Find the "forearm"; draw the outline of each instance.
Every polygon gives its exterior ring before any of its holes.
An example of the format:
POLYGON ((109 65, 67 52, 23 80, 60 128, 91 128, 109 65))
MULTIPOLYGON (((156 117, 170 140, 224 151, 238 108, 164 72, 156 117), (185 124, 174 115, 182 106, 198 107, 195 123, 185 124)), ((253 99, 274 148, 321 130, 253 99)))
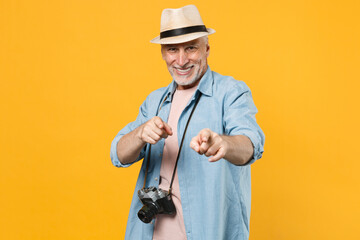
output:
POLYGON ((140 153, 142 148, 145 146, 145 142, 141 140, 140 133, 141 135, 141 130, 142 126, 139 126, 139 127, 130 132, 122 137, 119 141, 117 145, 117 155, 119 160, 122 164, 126 164, 134 162, 136 160, 140 153))
POLYGON ((168 136, 173 134, 170 126, 159 117, 156 116, 151 119, 137 128, 122 137, 119 141, 117 145, 117 155, 119 160, 122 164, 126 164, 134 162, 140 154, 141 150, 145 145, 146 143, 155 144, 163 138, 167 138, 168 136))
POLYGON ((236 165, 243 165, 247 163, 253 156, 254 152, 254 149, 251 141, 248 137, 241 135, 238 135, 234 136, 221 136, 223 139, 227 144, 228 148, 225 154, 224 159, 225 159, 232 163, 236 165))

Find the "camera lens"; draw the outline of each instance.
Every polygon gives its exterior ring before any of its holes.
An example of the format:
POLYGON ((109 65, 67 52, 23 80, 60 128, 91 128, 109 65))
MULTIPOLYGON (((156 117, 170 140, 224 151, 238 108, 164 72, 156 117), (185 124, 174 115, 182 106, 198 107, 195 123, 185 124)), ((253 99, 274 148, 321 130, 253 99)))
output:
POLYGON ((139 219, 145 223, 150 223, 157 213, 158 212, 156 206, 149 204, 150 205, 145 205, 139 210, 138 215, 139 219))

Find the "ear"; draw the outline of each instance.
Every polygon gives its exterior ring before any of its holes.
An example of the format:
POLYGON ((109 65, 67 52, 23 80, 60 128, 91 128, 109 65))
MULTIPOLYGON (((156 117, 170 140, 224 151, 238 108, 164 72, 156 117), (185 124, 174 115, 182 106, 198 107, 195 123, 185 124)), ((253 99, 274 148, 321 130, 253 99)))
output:
POLYGON ((210 51, 210 46, 207 42, 206 49, 206 53, 207 57, 209 57, 210 51))
POLYGON ((162 59, 165 60, 164 53, 164 47, 165 46, 161 45, 161 51, 162 59))

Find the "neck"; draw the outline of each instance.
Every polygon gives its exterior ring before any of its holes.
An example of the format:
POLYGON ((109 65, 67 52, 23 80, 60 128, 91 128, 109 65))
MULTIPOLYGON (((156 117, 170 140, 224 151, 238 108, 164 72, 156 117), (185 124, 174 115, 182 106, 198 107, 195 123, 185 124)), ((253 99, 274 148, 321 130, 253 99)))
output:
POLYGON ((175 89, 180 90, 184 90, 189 89, 195 87, 199 84, 201 77, 200 79, 193 83, 189 85, 177 85, 177 88, 175 89))

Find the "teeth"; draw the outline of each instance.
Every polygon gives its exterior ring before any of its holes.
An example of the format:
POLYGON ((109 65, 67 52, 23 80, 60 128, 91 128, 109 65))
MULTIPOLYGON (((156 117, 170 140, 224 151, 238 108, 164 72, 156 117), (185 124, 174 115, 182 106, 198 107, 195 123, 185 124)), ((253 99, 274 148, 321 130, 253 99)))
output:
POLYGON ((189 71, 190 71, 191 67, 185 69, 181 69, 177 68, 177 70, 181 73, 185 73, 189 71))

